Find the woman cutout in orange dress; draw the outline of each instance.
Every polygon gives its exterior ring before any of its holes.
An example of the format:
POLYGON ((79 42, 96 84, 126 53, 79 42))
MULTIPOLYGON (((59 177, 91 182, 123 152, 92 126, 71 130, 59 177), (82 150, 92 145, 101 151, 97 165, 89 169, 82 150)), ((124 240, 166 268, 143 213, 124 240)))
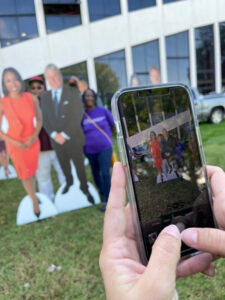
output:
POLYGON ((13 68, 8 68, 3 71, 2 78, 2 85, 4 96, 0 101, 0 125, 3 113, 8 122, 8 129, 7 133, 0 132, 0 137, 6 141, 7 150, 13 162, 18 176, 22 181, 27 194, 32 198, 34 213, 39 219, 40 214, 39 203, 35 193, 35 174, 38 167, 38 162, 40 147, 38 135, 42 125, 42 118, 39 106, 38 100, 29 93, 24 92, 24 83, 19 73, 13 68))
POLYGON ((151 131, 150 134, 150 142, 148 148, 149 151, 151 155, 155 166, 161 179, 161 182, 163 182, 163 178, 162 171, 161 166, 162 168, 162 160, 161 151, 160 142, 157 138, 156 133, 153 131, 151 131))

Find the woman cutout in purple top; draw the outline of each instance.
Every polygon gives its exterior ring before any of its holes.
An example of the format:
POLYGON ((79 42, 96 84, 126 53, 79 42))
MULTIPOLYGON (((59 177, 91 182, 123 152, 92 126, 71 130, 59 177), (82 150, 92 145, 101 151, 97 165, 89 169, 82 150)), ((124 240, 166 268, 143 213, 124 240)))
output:
POLYGON ((91 89, 87 89, 83 94, 82 98, 84 103, 85 108, 85 112, 88 116, 88 117, 84 114, 81 124, 85 137, 84 153, 89 160, 93 175, 95 183, 98 188, 102 198, 104 204, 102 210, 103 212, 105 209, 105 205, 108 199, 110 187, 110 169, 112 154, 112 146, 113 142, 112 137, 112 132, 114 127, 114 123, 113 118, 111 113, 108 109, 96 105, 96 101, 97 97, 95 92, 91 89), (102 132, 103 130, 105 134, 102 132), (106 134, 108 137, 107 139, 106 134))

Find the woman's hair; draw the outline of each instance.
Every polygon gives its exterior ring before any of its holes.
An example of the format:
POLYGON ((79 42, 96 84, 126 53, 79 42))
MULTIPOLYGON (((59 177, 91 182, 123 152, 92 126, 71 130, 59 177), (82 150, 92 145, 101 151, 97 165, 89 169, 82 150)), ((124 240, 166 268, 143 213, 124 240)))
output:
POLYGON ((92 92, 93 96, 94 96, 95 104, 96 106, 97 104, 97 95, 95 91, 89 88, 88 88, 83 92, 82 96, 82 100, 85 105, 85 96, 87 92, 88 91, 92 92))
POLYGON ((153 134, 156 140, 157 138, 156 133, 153 131, 151 131, 150 134, 150 140, 151 138, 151 134, 153 134))
POLYGON ((5 69, 4 68, 2 75, 2 89, 5 96, 6 96, 10 93, 9 92, 6 87, 4 82, 4 78, 6 74, 6 73, 10 72, 14 74, 16 78, 20 83, 21 84, 21 88, 20 92, 23 93, 25 91, 25 87, 24 82, 21 76, 18 71, 14 68, 13 67, 9 67, 5 69))

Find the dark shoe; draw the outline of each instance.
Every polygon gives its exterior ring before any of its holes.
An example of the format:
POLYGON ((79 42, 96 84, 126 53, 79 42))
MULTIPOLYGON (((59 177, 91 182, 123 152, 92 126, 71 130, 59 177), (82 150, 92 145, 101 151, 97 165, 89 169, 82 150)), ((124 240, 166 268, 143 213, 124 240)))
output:
POLYGON ((92 204, 93 206, 95 203, 93 196, 89 193, 87 194, 86 194, 88 202, 92 204))
POLYGON ((71 184, 66 184, 66 185, 63 190, 62 193, 62 194, 66 194, 69 190, 71 186, 71 184))
POLYGON ((105 212, 107 203, 103 203, 103 204, 99 210, 100 212, 104 213, 105 212))
POLYGON ((38 213, 34 213, 39 220, 40 212, 40 210, 38 213))

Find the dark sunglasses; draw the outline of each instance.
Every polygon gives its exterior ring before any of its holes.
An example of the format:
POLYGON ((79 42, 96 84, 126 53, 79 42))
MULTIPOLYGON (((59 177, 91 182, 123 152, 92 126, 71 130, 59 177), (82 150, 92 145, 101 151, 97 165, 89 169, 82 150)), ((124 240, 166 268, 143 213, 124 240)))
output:
POLYGON ((34 89, 40 90, 44 87, 41 86, 31 86, 31 90, 36 90, 34 89))

